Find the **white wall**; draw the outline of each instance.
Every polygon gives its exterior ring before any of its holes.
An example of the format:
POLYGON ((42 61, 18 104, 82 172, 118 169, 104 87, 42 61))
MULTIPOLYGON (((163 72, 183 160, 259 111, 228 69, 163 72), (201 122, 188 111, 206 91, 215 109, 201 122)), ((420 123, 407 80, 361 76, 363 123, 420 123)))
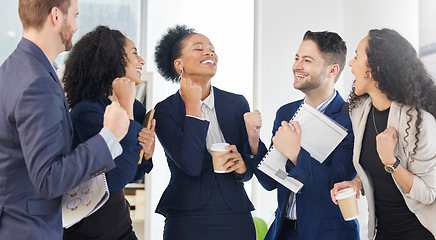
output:
MULTIPOLYGON (((301 42, 303 35, 307 30, 318 31, 330 30, 339 33, 347 43, 348 50, 347 63, 354 55, 354 51, 360 39, 364 37, 371 28, 392 28, 404 35, 417 49, 418 43, 418 0, 369 0, 364 2, 353 0, 310 0, 300 1, 278 0, 254 0, 254 66, 253 70, 254 88, 231 91, 244 93, 248 91, 247 96, 253 91, 253 107, 260 110, 263 118, 262 139, 266 144, 270 142, 272 126, 276 110, 285 103, 299 99, 304 95, 292 88, 293 77, 292 72, 292 66, 295 54, 301 42)), ((234 5, 244 1, 199 1, 202 7, 199 17, 191 25, 210 38, 217 48, 220 54, 220 49, 214 39, 220 34, 227 33, 228 37, 236 43, 234 49, 229 53, 234 59, 251 53, 246 49, 241 50, 241 46, 247 42, 237 33, 243 30, 236 20, 238 16, 238 12, 234 10, 234 5), (233 17, 235 21, 230 25, 223 24, 217 26, 210 24, 226 20, 233 17), (226 8, 225 14, 216 14, 222 10, 221 2, 226 8)), ((152 55, 156 41, 168 26, 183 22, 185 18, 183 14, 191 13, 180 0, 149 0, 148 6, 146 71, 154 71, 154 67, 152 55)), ((256 210, 253 215, 261 217, 269 224, 274 218, 273 214, 277 205, 275 192, 267 192, 254 180, 252 186, 252 199, 255 204, 256 210)), ((158 158, 163 156, 163 149, 157 143, 154 160, 155 166, 152 172, 151 191, 151 209, 154 210, 161 193, 168 182, 169 176, 165 160, 158 158)), ((153 84, 153 106, 159 101, 176 91, 177 85, 168 84, 155 73, 153 84)), ((348 64, 336 86, 343 97, 347 98, 354 77, 350 73, 348 64)), ((152 231, 150 239, 161 239, 164 218, 159 215, 153 213, 150 222, 152 231)), ((359 202, 361 214, 362 239, 366 239, 366 208, 364 199, 359 202)), ((220 55, 220 65, 218 72, 222 71, 224 60, 220 55)), ((225 82, 224 88, 229 85, 225 82)))

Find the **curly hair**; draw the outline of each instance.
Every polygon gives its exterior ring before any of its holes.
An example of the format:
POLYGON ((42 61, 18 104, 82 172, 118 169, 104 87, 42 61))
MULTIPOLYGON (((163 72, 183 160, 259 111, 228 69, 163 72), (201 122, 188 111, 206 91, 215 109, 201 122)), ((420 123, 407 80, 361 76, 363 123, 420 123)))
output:
POLYGON ((308 30, 303 37, 303 41, 310 40, 314 41, 317 45, 325 61, 326 66, 334 64, 338 64, 340 68, 339 72, 335 78, 335 82, 337 81, 341 73, 344 68, 346 59, 347 49, 345 41, 336 33, 327 31, 319 32, 313 32, 308 30))
POLYGON ((178 82, 178 74, 174 67, 174 61, 181 56, 181 51, 184 46, 183 41, 188 37, 194 34, 197 34, 196 30, 188 27, 184 25, 177 25, 171 28, 168 28, 167 32, 162 36, 155 48, 155 52, 154 56, 158 72, 167 80, 173 82, 178 82))
MULTIPOLYGON (((367 65, 370 69, 373 79, 377 82, 379 90, 386 95, 389 100, 398 102, 398 103, 413 107, 407 112, 408 118, 407 126, 405 139, 409 134, 410 124, 412 120, 412 111, 414 108, 417 112, 417 120, 415 124, 417 142, 415 142, 414 153, 416 149, 419 141, 418 135, 420 132, 419 127, 422 121, 421 110, 425 110, 431 114, 436 118, 436 86, 433 78, 427 71, 412 45, 403 37, 395 31, 390 29, 374 29, 369 31, 369 37, 368 46, 366 50, 368 61, 367 65)), ((360 99, 367 94, 360 96, 355 95, 354 86, 349 96, 350 112, 360 104, 360 99)))
POLYGON ((64 75, 62 81, 70 109, 76 105, 76 104, 85 99, 89 99, 95 101, 100 98, 106 97, 112 95, 112 83, 115 78, 126 75, 127 55, 124 49, 126 45, 126 37, 120 31, 110 29, 105 26, 97 26, 94 30, 88 33, 78 41, 68 55, 66 62, 64 75))

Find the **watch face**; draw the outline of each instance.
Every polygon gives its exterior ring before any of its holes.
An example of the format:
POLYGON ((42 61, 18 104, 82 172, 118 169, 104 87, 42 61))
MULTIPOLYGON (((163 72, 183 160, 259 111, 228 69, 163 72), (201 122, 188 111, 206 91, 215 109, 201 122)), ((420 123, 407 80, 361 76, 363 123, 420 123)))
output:
POLYGON ((393 173, 395 169, 393 166, 387 165, 385 167, 384 165, 385 171, 387 171, 389 173, 393 173))

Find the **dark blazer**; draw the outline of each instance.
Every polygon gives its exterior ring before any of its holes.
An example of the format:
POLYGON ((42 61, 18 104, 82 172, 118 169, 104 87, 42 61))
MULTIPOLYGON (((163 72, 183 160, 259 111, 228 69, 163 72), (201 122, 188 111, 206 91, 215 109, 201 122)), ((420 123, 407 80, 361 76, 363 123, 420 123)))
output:
MULTIPOLYGON (((226 174, 215 174, 212 165, 212 158, 206 147, 206 138, 209 122, 192 117, 186 116, 185 105, 179 93, 177 92, 155 106, 156 133, 164 149, 171 175, 171 179, 158 204, 156 212, 165 215, 169 209, 190 210, 199 208, 205 204, 211 192, 214 181, 218 182, 224 199, 228 206, 236 212, 248 212, 254 209, 252 204, 247 196, 242 181, 248 181, 252 176, 252 172, 249 167, 244 176, 239 176, 233 172, 226 174)), ((243 114, 249 111, 249 104, 243 96, 227 92, 214 87, 215 107, 218 121, 225 140, 232 145, 236 145, 240 154, 248 141, 246 131, 243 114)), ((245 162, 249 161, 244 157, 245 162)))
POLYGON ((0 68, 0 239, 62 239, 61 195, 86 180, 90 179, 92 175, 108 170, 114 167, 113 159, 105 141, 100 135, 94 136, 71 152, 72 134, 72 128, 68 105, 59 80, 51 64, 41 49, 29 40, 23 38, 16 49, 3 64, 0 68))
MULTIPOLYGON (((124 138, 120 142, 124 152, 121 155, 114 159, 116 167, 106 173, 106 178, 110 192, 121 191, 129 182, 133 182, 143 178, 145 173, 149 173, 153 167, 152 163, 152 159, 142 161, 142 163, 138 165, 140 148, 142 148, 138 141, 138 134, 143 128, 142 124, 146 111, 144 106, 138 101, 134 101, 134 120, 130 120, 129 130, 124 138)), ((74 129, 73 145, 73 149, 79 144, 87 140, 99 132, 103 125, 104 114, 106 107, 112 103, 107 97, 96 101, 92 101, 88 99, 82 101, 75 105, 71 110, 71 116, 74 129)))
MULTIPOLYGON (((334 99, 326 109, 324 113, 344 127, 348 130, 348 134, 345 138, 322 164, 312 158, 308 152, 302 148, 297 159, 297 167, 289 159, 286 164, 286 169, 289 176, 301 178, 304 185, 298 194, 296 198, 298 231, 300 240, 310 240, 315 239, 332 240, 345 239, 350 240, 359 238, 358 224, 357 220, 349 221, 345 221, 342 216, 339 207, 333 203, 330 197, 330 191, 333 187, 334 183, 346 180, 352 180, 356 174, 352 161, 353 143, 354 139, 351 122, 349 116, 347 106, 339 94, 334 99)), ((285 218, 287 205, 291 191, 268 176, 255 167, 255 175, 265 189, 270 190, 277 189, 278 199, 278 207, 275 213, 276 217, 269 229, 265 238, 267 240, 277 239, 280 235, 285 218)), ((302 100, 283 105, 277 112, 273 128, 273 136, 280 126, 282 121, 289 121, 303 101, 302 100)), ((254 158, 254 166, 256 166, 267 152, 265 145, 260 141, 258 155, 254 158)), ((249 147, 246 145, 245 151, 249 152, 249 147)))

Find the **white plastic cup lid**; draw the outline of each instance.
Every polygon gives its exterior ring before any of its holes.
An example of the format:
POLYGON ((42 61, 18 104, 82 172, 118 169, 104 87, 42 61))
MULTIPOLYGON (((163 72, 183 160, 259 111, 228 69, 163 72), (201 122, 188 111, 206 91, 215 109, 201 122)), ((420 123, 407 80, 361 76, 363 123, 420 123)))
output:
POLYGON ((356 195, 356 191, 352 188, 347 188, 340 190, 336 195, 336 200, 340 200, 348 198, 353 196, 356 195))
POLYGON ((229 146, 229 144, 228 143, 215 143, 211 145, 210 150, 211 151, 230 151, 224 148, 227 146, 229 146))

